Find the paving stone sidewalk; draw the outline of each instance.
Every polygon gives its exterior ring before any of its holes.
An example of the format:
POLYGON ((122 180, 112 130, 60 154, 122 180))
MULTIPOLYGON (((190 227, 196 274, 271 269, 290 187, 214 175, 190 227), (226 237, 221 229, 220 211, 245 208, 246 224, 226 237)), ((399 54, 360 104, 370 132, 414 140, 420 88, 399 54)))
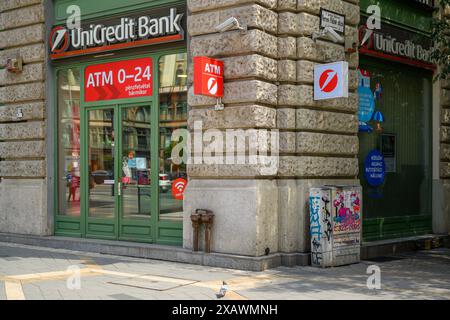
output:
POLYGON ((290 268, 282 267, 261 272, 242 271, 144 259, 114 256, 82 252, 0 243, 0 300, 37 300, 89 300, 93 299, 134 300, 142 299, 149 300, 206 300, 217 299, 216 294, 224 280, 228 283, 229 290, 223 300, 281 299, 409 299, 450 299, 450 249, 444 248, 395 255, 335 268, 322 269, 310 267, 300 267, 290 268), (382 289, 368 289, 367 284, 368 277, 373 273, 367 273, 367 268, 372 265, 379 267, 381 272, 380 283, 382 289))

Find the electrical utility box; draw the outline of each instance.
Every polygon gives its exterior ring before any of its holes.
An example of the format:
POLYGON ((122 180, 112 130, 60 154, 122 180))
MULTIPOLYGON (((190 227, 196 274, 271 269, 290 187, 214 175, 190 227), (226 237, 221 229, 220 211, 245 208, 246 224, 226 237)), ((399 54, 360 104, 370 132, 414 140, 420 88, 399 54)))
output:
POLYGON ((360 186, 325 186, 317 188, 310 188, 310 225, 311 247, 311 265, 321 267, 331 267, 360 262, 360 252, 362 221, 362 190, 360 186))

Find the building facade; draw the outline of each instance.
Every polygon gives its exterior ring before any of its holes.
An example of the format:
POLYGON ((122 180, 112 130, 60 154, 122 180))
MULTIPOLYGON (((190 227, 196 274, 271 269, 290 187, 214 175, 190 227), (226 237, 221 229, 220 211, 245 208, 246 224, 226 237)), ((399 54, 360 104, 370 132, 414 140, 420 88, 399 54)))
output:
MULTIPOLYGON (((304 263, 304 258, 310 251, 309 224, 309 188, 324 185, 359 185, 363 187, 362 209, 364 242, 433 233, 448 234, 450 225, 450 81, 432 82, 438 70, 429 59, 431 22, 434 5, 423 1, 321 0, 196 0, 180 1, 132 0, 128 1, 4 0, 0 6, 0 232, 6 234, 102 239, 168 245, 189 252, 194 248, 191 215, 197 209, 208 209, 214 213, 211 241, 211 253, 224 257, 243 256, 256 259, 277 257, 278 264, 304 263), (261 148, 256 161, 208 163, 203 157, 190 163, 174 161, 174 150, 186 137, 179 132, 188 132, 195 152, 203 154, 213 136, 223 138, 222 145, 235 145, 235 139, 251 133, 260 148, 271 146, 272 163, 265 163, 261 148), (224 61, 224 110, 215 110, 216 99, 193 94, 193 60, 194 56, 207 56, 224 61), (314 101, 314 64, 347 61, 349 66, 349 97, 314 101), (314 39, 313 34, 319 31, 323 9, 345 16, 345 41, 341 44, 325 38, 314 39), (365 176, 366 158, 372 150, 379 150, 385 161, 384 180, 378 184, 369 182, 365 176), (381 9, 381 26, 365 37, 374 3, 381 9), (246 29, 217 30, 217 26, 232 16, 246 29), (23 60, 23 69, 19 72, 8 71, 8 59, 23 60), (180 182, 187 181, 184 199, 174 192, 180 182), (364 104, 363 95, 372 97, 369 104, 364 104)), ((233 149, 233 155, 249 155, 251 146, 245 143, 242 148, 233 149)), ((223 150, 215 150, 216 159, 223 150)))

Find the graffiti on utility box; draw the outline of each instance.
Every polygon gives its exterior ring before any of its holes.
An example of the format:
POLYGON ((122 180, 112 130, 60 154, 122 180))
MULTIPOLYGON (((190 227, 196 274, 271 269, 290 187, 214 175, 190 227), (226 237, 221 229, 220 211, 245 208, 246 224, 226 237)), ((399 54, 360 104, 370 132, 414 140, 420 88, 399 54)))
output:
POLYGON ((360 187, 352 187, 325 186, 320 188, 311 188, 309 201, 310 211, 311 261, 312 265, 326 267, 358 262, 360 255, 361 212, 361 191, 360 187))
POLYGON ((359 232, 361 227, 360 210, 360 195, 355 191, 345 191, 341 189, 337 189, 334 197, 333 204, 335 214, 334 219, 335 223, 333 229, 334 233, 353 232, 359 232))

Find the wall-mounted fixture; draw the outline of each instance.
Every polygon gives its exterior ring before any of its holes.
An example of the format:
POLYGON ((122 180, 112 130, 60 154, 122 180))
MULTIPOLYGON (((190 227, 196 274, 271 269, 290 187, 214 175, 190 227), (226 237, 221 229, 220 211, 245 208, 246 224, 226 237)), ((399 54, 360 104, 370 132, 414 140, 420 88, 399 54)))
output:
POLYGON ((345 48, 345 52, 349 53, 353 53, 357 51, 358 47, 358 43, 353 39, 355 38, 349 37, 345 37, 345 42, 344 44, 345 48))
POLYGON ((313 32, 311 36, 314 42, 315 41, 319 38, 325 37, 326 38, 327 38, 335 43, 343 43, 344 41, 344 37, 337 33, 333 28, 329 27, 325 27, 319 32, 313 32))
POLYGON ((17 56, 18 57, 12 57, 7 59, 6 67, 7 71, 15 73, 19 73, 22 72, 23 68, 23 61, 21 57, 17 56))
POLYGON ((16 118, 18 119, 22 119, 23 117, 23 109, 21 108, 17 108, 16 111, 16 118))
POLYGON ((222 33, 223 32, 231 30, 236 30, 236 29, 241 31, 241 33, 246 33, 247 31, 247 25, 241 25, 238 20, 234 17, 230 17, 232 18, 229 18, 222 23, 216 26, 215 29, 220 32, 222 33))

